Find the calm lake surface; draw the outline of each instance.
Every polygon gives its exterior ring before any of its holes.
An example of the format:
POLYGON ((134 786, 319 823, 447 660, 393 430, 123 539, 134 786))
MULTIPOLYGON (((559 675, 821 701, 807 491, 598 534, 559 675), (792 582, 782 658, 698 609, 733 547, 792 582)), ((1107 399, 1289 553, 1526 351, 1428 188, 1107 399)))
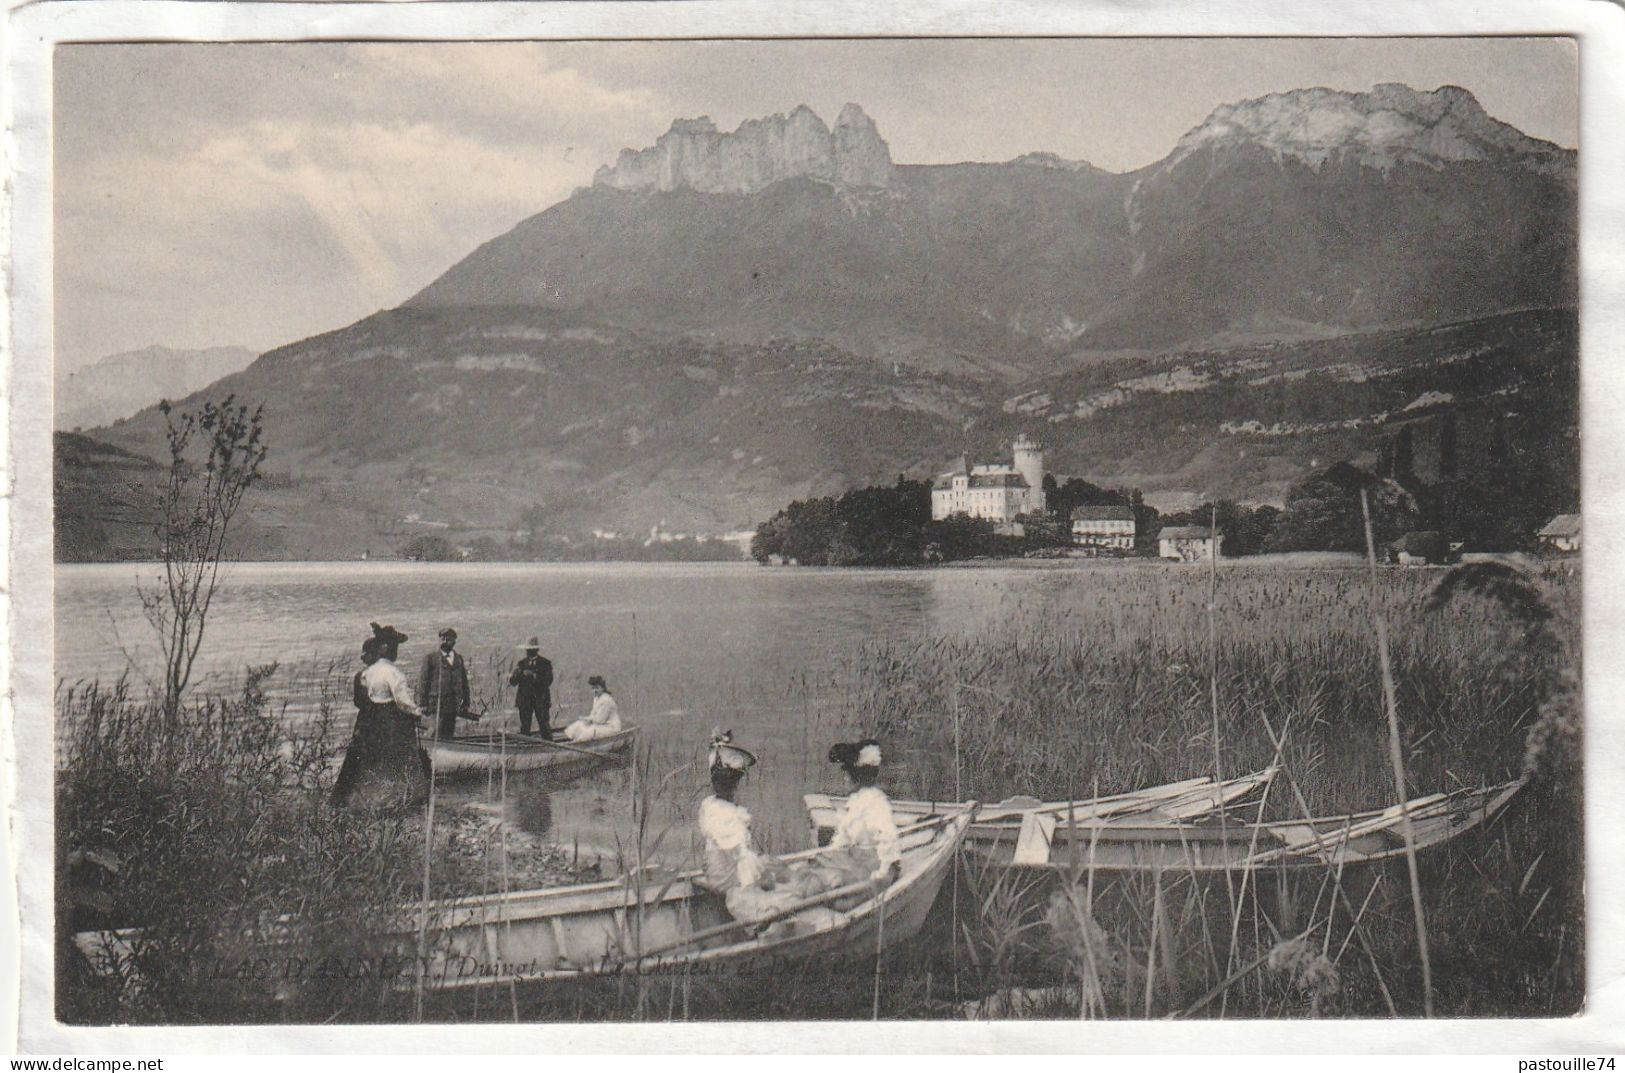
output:
MULTIPOLYGON (((348 683, 370 620, 390 623, 409 635, 399 663, 415 683, 419 659, 435 648, 438 629, 454 625, 479 697, 492 706, 479 728, 518 728, 505 669, 533 633, 555 666, 554 722, 561 725, 586 709, 588 674, 606 676, 628 724, 640 726, 656 791, 646 844, 664 827, 672 827, 659 855, 681 859, 688 853, 691 806, 709 790, 702 756, 713 725, 727 726, 762 759, 742 791, 766 849, 780 852, 805 846, 808 835, 799 795, 812 790, 845 791, 844 777, 824 759, 829 745, 852 735, 841 700, 863 645, 992 628, 1015 604, 1029 612, 1086 598, 1092 566, 1001 566, 913 571, 765 568, 752 564, 550 564, 244 563, 227 566, 210 617, 200 664, 205 689, 232 690, 246 665, 279 662, 271 691, 297 715, 315 702, 314 669, 342 682, 341 739, 349 731, 348 683)), ((114 679, 126 671, 135 682, 160 663, 135 590, 159 575, 155 564, 60 565, 56 571, 56 678, 66 682, 114 679)), ((631 769, 607 768, 559 786, 514 775, 503 800, 491 804, 528 829, 609 858, 635 840, 631 769)), ((443 790, 457 798, 485 801, 489 790, 482 779, 443 790)), ((907 770, 893 768, 888 783, 894 793, 909 793, 907 770)))

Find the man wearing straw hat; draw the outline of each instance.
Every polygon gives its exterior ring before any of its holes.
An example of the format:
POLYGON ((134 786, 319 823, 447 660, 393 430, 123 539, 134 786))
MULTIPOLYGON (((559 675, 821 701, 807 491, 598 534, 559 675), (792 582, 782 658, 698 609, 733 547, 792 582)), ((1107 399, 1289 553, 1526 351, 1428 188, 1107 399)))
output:
POLYGON ((539 637, 533 634, 522 647, 526 654, 518 663, 510 676, 509 684, 516 687, 515 703, 519 714, 521 733, 530 735, 533 717, 539 734, 549 737, 553 736, 550 720, 551 697, 550 688, 553 681, 553 668, 551 662, 539 654, 539 637))

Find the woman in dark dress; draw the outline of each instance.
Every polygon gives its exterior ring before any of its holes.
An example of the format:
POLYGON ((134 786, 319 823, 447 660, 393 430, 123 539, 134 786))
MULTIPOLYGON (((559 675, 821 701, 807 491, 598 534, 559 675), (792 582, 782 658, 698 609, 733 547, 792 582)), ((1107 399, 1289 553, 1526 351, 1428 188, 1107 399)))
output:
POLYGON ((334 789, 334 803, 342 804, 358 786, 375 780, 389 783, 415 797, 430 772, 429 759, 417 744, 417 729, 421 714, 413 699, 404 675, 394 664, 399 644, 407 638, 392 627, 373 623, 374 635, 363 649, 363 660, 368 664, 354 680, 354 697, 358 710, 356 730, 334 789))
POLYGON ((332 802, 336 805, 343 805, 353 791, 361 772, 378 753, 379 726, 363 678, 365 668, 372 665, 377 658, 376 638, 369 637, 363 643, 361 655, 363 669, 356 672, 353 681, 353 702, 357 710, 353 734, 332 791, 332 802))

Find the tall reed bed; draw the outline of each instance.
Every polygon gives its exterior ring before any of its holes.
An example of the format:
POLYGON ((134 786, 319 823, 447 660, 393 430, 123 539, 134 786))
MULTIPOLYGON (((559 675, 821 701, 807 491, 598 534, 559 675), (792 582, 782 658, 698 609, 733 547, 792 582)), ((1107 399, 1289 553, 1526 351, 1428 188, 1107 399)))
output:
POLYGON ((133 696, 124 682, 59 689, 56 809, 58 900, 58 1014, 69 1023, 207 1023, 380 1019, 405 1013, 391 973, 369 938, 399 926, 412 896, 421 853, 422 823, 416 811, 390 807, 338 809, 329 806, 335 713, 349 705, 348 689, 320 693, 309 718, 289 719, 261 688, 276 667, 250 668, 239 695, 199 697, 167 719, 156 698, 133 696), (131 928, 127 945, 114 939, 86 952, 73 942, 75 932, 108 933, 131 928))
MULTIPOLYGON (((1238 775, 1280 761, 1284 773, 1252 819, 1340 813, 1395 804, 1377 654, 1364 578, 1348 572, 1286 573, 1230 565, 1221 573, 1214 650, 1207 627, 1207 577, 1195 571, 1131 571, 1101 576, 1086 606, 1004 606, 999 627, 975 636, 941 636, 867 650, 847 717, 870 733, 904 746, 909 792, 928 798, 1081 797, 1206 774, 1238 775)), ((1572 760, 1574 712, 1553 712, 1572 693, 1577 579, 1559 572, 1523 586, 1541 608, 1507 595, 1510 574, 1466 584, 1432 571, 1383 571, 1375 596, 1389 622, 1409 795, 1504 782, 1530 769, 1534 781, 1510 817, 1422 862, 1440 1013, 1459 1015, 1542 1015, 1572 1011, 1582 997, 1578 766, 1532 762, 1537 740, 1572 760)), ((1242 1015, 1421 1013, 1415 934, 1404 880, 1381 869, 1250 875, 1220 883, 1186 874, 1067 877, 1035 894, 1022 876, 972 869, 965 939, 982 991, 1027 998, 1026 1012, 1093 1016, 1242 1015)))

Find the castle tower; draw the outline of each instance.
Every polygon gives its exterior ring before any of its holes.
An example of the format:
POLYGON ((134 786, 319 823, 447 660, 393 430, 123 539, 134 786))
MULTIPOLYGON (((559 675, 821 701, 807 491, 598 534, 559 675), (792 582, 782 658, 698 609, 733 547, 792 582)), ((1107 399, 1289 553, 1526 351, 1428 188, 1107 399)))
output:
POLYGON ((1044 511, 1046 507, 1043 485, 1044 471, 1043 447, 1023 433, 1012 444, 1014 467, 1023 477, 1029 486, 1029 510, 1034 513, 1044 511))

